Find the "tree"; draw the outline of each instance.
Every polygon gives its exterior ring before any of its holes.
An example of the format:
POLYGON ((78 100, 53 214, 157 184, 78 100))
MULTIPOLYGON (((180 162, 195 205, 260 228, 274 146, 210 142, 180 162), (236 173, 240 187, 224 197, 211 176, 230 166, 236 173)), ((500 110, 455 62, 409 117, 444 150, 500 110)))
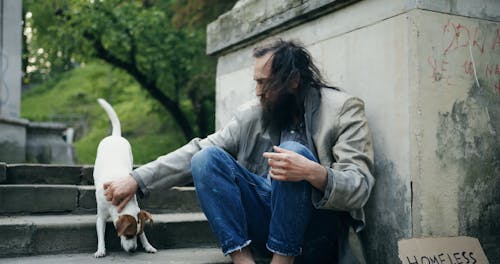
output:
POLYGON ((190 139, 196 135, 207 136, 213 129, 215 60, 205 55, 205 24, 233 5, 235 1, 206 1, 184 0, 175 1, 145 0, 140 1, 108 0, 81 1, 75 0, 25 0, 25 9, 28 14, 25 31, 31 36, 26 36, 28 54, 26 59, 27 78, 42 80, 51 74, 70 69, 81 63, 97 58, 124 70, 131 76, 155 99, 169 112, 178 125, 186 139, 190 139))

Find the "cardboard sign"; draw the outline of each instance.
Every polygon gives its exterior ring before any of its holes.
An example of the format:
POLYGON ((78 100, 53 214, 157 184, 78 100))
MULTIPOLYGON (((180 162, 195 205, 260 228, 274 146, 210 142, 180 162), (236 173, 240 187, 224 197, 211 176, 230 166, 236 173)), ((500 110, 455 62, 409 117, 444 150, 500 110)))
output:
POLYGON ((463 237, 448 237, 426 238, 417 238, 398 241, 399 257, 403 264, 489 264, 489 263, 479 242, 476 238, 461 236, 463 237))

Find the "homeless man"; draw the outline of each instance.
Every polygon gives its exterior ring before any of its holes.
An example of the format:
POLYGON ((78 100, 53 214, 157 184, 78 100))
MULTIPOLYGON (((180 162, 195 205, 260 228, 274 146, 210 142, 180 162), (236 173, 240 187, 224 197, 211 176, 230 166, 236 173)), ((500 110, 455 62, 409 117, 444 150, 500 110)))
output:
POLYGON ((375 180, 371 173, 373 162, 373 153, 371 136, 361 100, 325 83, 307 50, 296 42, 279 40, 254 50, 255 63, 254 72, 257 99, 241 107, 225 127, 204 139, 197 138, 175 151, 136 169, 128 177, 105 184, 107 198, 119 207, 125 205, 133 194, 146 195, 153 191, 189 182, 192 178, 200 205, 225 254, 229 254, 234 263, 253 263, 252 248, 266 247, 272 256, 272 263, 353 263, 364 263, 363 255, 356 240, 357 234, 365 225, 363 207, 368 199, 375 180))

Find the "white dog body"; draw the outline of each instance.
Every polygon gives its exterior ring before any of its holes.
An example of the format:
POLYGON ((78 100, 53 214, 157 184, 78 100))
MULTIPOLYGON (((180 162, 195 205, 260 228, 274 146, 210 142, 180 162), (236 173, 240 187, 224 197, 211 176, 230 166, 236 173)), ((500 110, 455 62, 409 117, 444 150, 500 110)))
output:
POLYGON ((144 249, 148 252, 153 253, 157 251, 148 241, 143 231, 145 222, 152 219, 149 213, 140 210, 135 195, 124 208, 121 213, 118 213, 116 206, 106 199, 103 187, 104 183, 116 180, 127 175, 132 171, 133 165, 133 158, 130 144, 125 138, 121 137, 121 129, 119 120, 113 108, 104 99, 98 99, 99 104, 105 109, 112 123, 112 135, 105 138, 99 144, 93 173, 96 192, 97 212, 97 218, 96 225, 98 241, 98 247, 94 257, 104 257, 106 253, 105 244, 105 228, 107 219, 111 218, 117 230, 121 240, 121 246, 126 252, 135 251, 137 244, 137 236, 138 234, 144 249))

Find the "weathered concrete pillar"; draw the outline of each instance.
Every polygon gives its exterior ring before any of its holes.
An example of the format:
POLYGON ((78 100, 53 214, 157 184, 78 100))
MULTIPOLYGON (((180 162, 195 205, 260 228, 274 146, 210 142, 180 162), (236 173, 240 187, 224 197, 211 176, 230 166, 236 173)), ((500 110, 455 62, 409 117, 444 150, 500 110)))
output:
POLYGON ((500 46, 500 2, 495 0, 460 1, 444 0, 371 0, 350 1, 247 0, 238 2, 235 7, 208 26, 207 53, 218 56, 216 103, 217 128, 223 126, 228 120, 236 107, 254 96, 252 74, 253 60, 251 55, 253 47, 276 38, 295 39, 305 44, 331 84, 339 86, 364 100, 374 139, 377 181, 371 198, 366 206, 368 225, 363 234, 369 263, 399 263, 397 244, 398 239, 415 237, 468 235, 479 239, 491 263, 500 262, 500 225, 500 191, 500 46))
POLYGON ((23 162, 25 158, 26 126, 28 120, 20 119, 21 73, 22 24, 22 1, 12 0, 0 0, 0 70, 0 161, 11 162, 23 162))
POLYGON ((26 155, 26 162, 31 163, 54 164, 63 164, 70 165, 74 164, 74 158, 76 157, 72 143, 65 142, 62 137, 63 133, 67 130, 66 124, 49 122, 30 122, 27 126, 26 155))

